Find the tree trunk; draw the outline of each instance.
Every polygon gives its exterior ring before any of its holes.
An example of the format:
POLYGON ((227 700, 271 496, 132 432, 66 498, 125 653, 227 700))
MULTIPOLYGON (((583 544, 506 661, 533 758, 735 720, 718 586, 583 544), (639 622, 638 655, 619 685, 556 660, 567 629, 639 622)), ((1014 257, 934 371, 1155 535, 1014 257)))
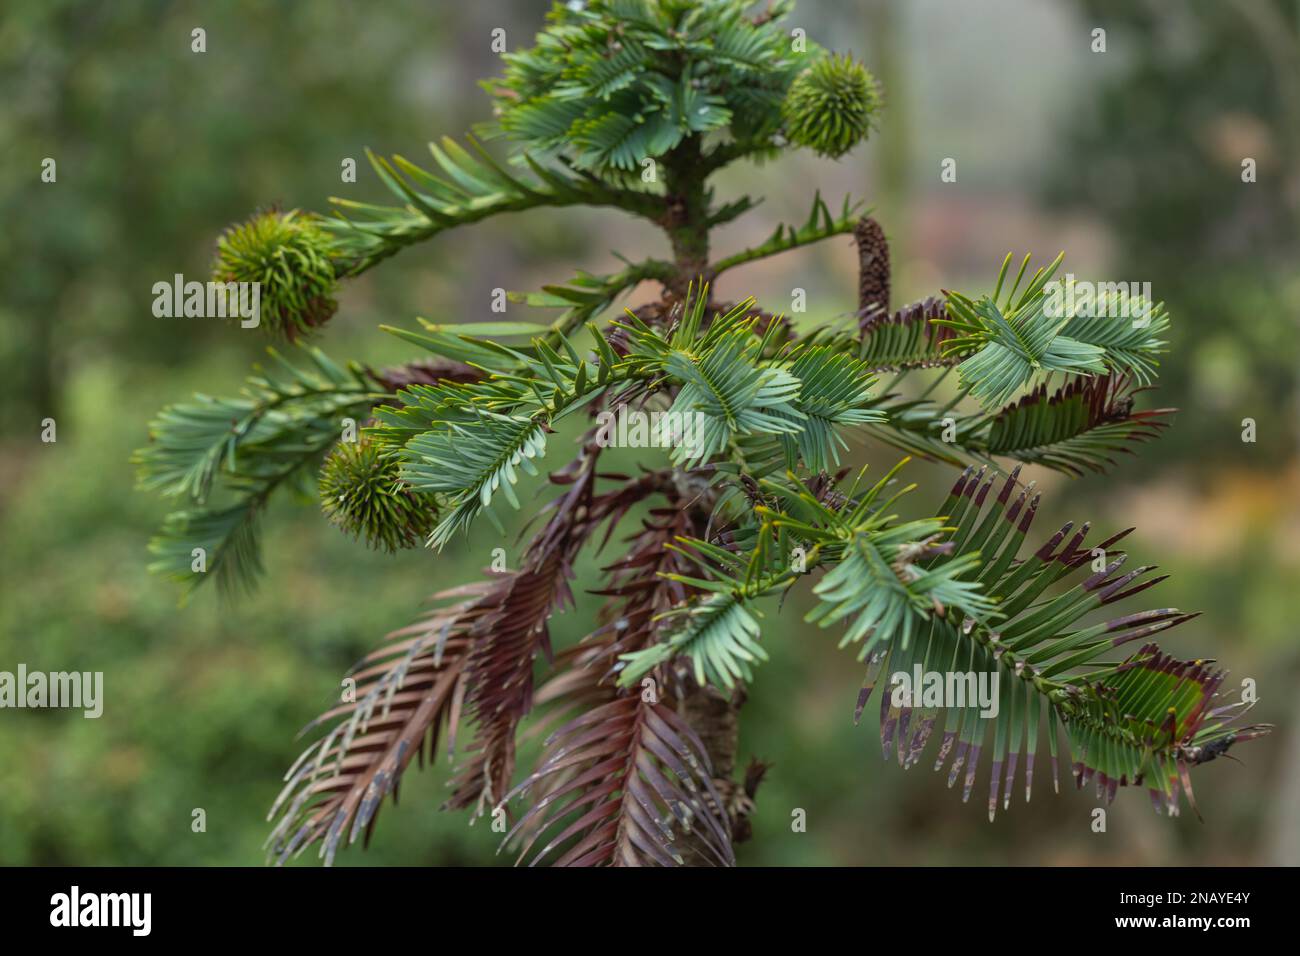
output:
POLYGON ((715 778, 729 781, 734 777, 739 741, 739 710, 744 700, 744 692, 739 690, 729 696, 708 685, 701 687, 697 686, 681 703, 679 711, 700 737, 710 758, 715 778))
MULTIPOLYGON (((697 734, 709 758, 714 786, 722 803, 719 815, 726 819, 733 844, 747 839, 750 832, 748 817, 753 808, 753 794, 762 775, 762 765, 755 763, 742 784, 735 780, 739 743, 739 711, 746 697, 741 687, 729 694, 712 687, 697 685, 687 664, 678 671, 678 711, 697 734)), ((713 276, 709 266, 709 199, 698 137, 689 137, 665 158, 665 208, 660 222, 670 242, 675 269, 673 275, 663 282, 668 296, 684 301, 689 285, 697 281, 711 283, 713 276)), ((682 500, 691 502, 695 537, 707 538, 714 501, 713 492, 708 483, 677 472, 682 500)), ((700 852, 690 841, 683 841, 682 855, 685 866, 717 866, 716 858, 700 852)))
MULTIPOLYGON (((728 822, 733 844, 747 838, 749 833, 748 816, 752 806, 735 779, 735 773, 739 744, 739 710, 745 699, 744 691, 739 688, 730 695, 708 685, 698 686, 689 675, 682 675, 689 689, 679 703, 678 711, 696 732, 703 744, 711 763, 714 786, 722 802, 722 814, 728 822)), ((692 842, 685 842, 682 854, 685 866, 717 866, 717 861, 710 855, 703 853, 692 842)))
POLYGON ((706 175, 701 172, 702 159, 698 137, 691 137, 678 146, 665 159, 665 209, 660 221, 670 241, 676 273, 664 283, 676 297, 684 298, 689 284, 698 280, 710 282, 709 258, 708 195, 706 189, 706 175))

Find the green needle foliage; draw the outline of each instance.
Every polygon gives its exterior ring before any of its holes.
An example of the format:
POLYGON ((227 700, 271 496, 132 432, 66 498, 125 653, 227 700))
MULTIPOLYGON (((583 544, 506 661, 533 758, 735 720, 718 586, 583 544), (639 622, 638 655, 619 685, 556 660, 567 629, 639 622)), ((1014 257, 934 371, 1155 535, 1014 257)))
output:
POLYGON ((1138 299, 1102 297, 1088 313, 1048 307, 1050 301, 1044 290, 1062 262, 1063 254, 1047 267, 1037 271, 1020 297, 1014 295, 1031 259, 1026 255, 1016 279, 1002 304, 997 301, 1012 257, 1005 259, 993 294, 974 301, 958 293, 948 293, 949 318, 934 321, 959 333, 944 344, 944 355, 960 357, 959 377, 972 396, 989 405, 1003 404, 1035 380, 1057 372, 1066 375, 1124 373, 1146 386, 1154 377, 1157 360, 1166 343, 1159 338, 1169 327, 1162 305, 1151 305, 1138 299))
POLYGON ((326 711, 272 810, 271 857, 281 862, 315 846, 326 861, 368 831, 414 757, 434 759, 446 734, 457 757, 447 807, 512 819, 504 842, 523 859, 570 865, 729 865, 746 835, 762 766, 733 779, 740 691, 761 692, 765 618, 800 592, 809 631, 831 631, 864 673, 859 716, 879 681, 881 748, 908 768, 936 741, 935 765, 969 797, 987 750, 990 816, 1022 781, 1028 799, 1040 746, 1110 800, 1121 786, 1146 786, 1158 810, 1174 813, 1192 797, 1191 770, 1268 729, 1239 722, 1247 707, 1222 694, 1223 673, 1203 661, 1174 661, 1148 639, 1195 616, 1173 608, 1111 610, 1162 580, 1123 570, 1122 533, 1088 544, 1088 526, 1062 528, 1034 550, 1028 542, 1039 498, 1020 478, 1022 464, 1073 474, 1104 470, 1167 427, 1170 410, 1137 408, 1154 379, 1170 322, 1163 308, 1110 289, 1078 306, 1053 283, 1061 258, 1028 276, 1028 256, 1012 280, 1008 255, 988 293, 950 292, 893 309, 884 231, 847 198, 837 217, 816 193, 806 223, 778 226, 763 244, 714 256, 710 233, 758 204, 750 195, 719 201, 709 179, 726 164, 802 145, 838 157, 868 135, 880 95, 866 68, 786 31, 787 2, 752 15, 740 0, 596 0, 555 6, 534 46, 505 55, 503 75, 484 84, 496 109, 479 134, 507 140, 510 155, 498 157, 477 140, 431 143, 432 166, 371 154, 376 177, 397 205, 336 200, 333 216, 263 213, 223 237, 217 275, 263 282, 271 333, 293 338, 319 327, 335 286, 409 246, 501 213, 582 205, 620 209, 662 228, 673 254, 511 295, 516 304, 556 313, 547 320, 384 327, 414 349, 407 364, 387 370, 339 366, 307 346, 228 400, 203 395, 161 411, 137 460, 142 486, 179 501, 153 545, 159 570, 186 583, 250 584, 260 570, 258 516, 279 488, 318 489, 328 519, 372 546, 459 549, 461 534, 504 504, 531 512, 531 536, 517 565, 434 596, 433 609, 359 664, 356 697, 326 711), (862 270, 857 321, 799 328, 755 301, 715 302, 713 280, 730 268, 852 232, 862 270), (861 435, 964 471, 939 509, 906 518, 898 465, 873 482, 841 465, 861 435), (606 601, 581 643, 553 648, 548 623, 568 607, 578 558, 618 539, 597 591, 606 601), (988 678, 993 700, 894 685, 894 675, 988 678), (516 741, 539 707, 554 729, 532 774, 516 772, 516 741), (637 446, 640 470, 618 475, 600 466, 605 447, 637 446), (661 299, 617 313, 615 302, 645 280, 662 285, 661 299), (576 448, 555 438, 565 419, 581 426, 576 448))
POLYGON ((222 591, 251 587, 261 571, 257 528, 267 499, 282 487, 307 493, 315 467, 341 437, 345 423, 363 418, 384 392, 358 367, 342 369, 316 348, 298 347, 299 365, 271 350, 275 373, 255 371, 241 396, 228 399, 196 394, 192 402, 166 406, 149 426, 150 444, 135 454, 140 487, 182 502, 182 508, 170 514, 149 548, 157 559, 150 568, 184 584, 188 592, 214 575, 222 591))
POLYGON ((790 4, 777 3, 768 18, 758 22, 745 14, 752 4, 743 0, 697 3, 692 0, 596 0, 582 4, 555 3, 548 17, 548 26, 533 48, 504 55, 504 76, 483 84, 493 98, 495 122, 481 127, 486 135, 502 134, 541 155, 562 156, 577 168, 606 175, 640 171, 645 160, 663 158, 685 142, 701 134, 724 135, 743 151, 768 150, 779 127, 779 109, 794 76, 804 65, 779 22, 790 4))

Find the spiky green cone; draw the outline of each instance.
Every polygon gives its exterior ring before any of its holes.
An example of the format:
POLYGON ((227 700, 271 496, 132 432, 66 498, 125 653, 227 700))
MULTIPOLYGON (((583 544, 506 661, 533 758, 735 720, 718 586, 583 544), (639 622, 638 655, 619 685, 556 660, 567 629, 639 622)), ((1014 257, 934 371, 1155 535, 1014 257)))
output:
POLYGON ((791 85, 783 104, 784 130, 790 142, 813 150, 821 155, 837 158, 867 137, 881 103, 876 81, 865 67, 847 55, 823 57, 799 74, 791 85))
POLYGON ((337 284, 335 265, 331 255, 333 240, 312 215, 294 211, 271 210, 257 213, 246 221, 230 227, 219 239, 212 274, 214 282, 260 282, 260 324, 269 334, 293 341, 328 321, 338 307, 333 297, 337 284))
POLYGON ((400 463, 394 455, 386 454, 367 437, 354 442, 340 442, 325 459, 320 472, 319 489, 322 509, 330 521, 355 538, 361 538, 372 548, 383 548, 389 552, 419 544, 428 536, 436 520, 436 509, 428 496, 417 495, 403 488, 400 481, 400 463))

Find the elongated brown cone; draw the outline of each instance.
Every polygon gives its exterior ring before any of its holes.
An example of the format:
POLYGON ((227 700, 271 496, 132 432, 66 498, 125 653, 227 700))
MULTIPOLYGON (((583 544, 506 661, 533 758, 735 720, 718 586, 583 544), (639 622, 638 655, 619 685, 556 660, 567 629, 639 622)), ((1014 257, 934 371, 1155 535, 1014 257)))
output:
POLYGON ((859 299, 858 318, 859 328, 864 332, 876 322, 890 314, 890 263, 888 243, 882 228, 877 221, 869 217, 862 217, 854 228, 854 237, 859 253, 859 299))

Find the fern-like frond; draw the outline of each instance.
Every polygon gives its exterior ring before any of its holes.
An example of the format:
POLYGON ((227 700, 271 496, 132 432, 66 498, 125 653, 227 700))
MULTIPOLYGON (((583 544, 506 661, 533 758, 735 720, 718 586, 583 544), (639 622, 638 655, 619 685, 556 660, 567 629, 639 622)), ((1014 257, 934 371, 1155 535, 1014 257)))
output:
POLYGON ((196 507, 170 512, 148 546, 153 559, 148 566, 149 572, 170 578, 187 587, 187 594, 209 577, 214 578, 219 592, 224 596, 251 591, 264 571, 261 555, 260 526, 261 509, 276 483, 267 485, 262 493, 254 493, 227 507, 196 507))
POLYGON ((520 569, 434 595, 443 605, 415 624, 389 635, 393 643, 369 655, 354 671, 355 693, 314 721, 306 730, 329 727, 324 736, 308 748, 286 775, 286 785, 269 815, 279 820, 268 841, 273 857, 282 863, 317 842, 328 865, 339 849, 370 830, 383 797, 396 794, 397 785, 413 757, 434 759, 438 738, 445 727, 451 749, 461 724, 473 722, 475 731, 453 779, 449 806, 489 809, 507 792, 513 772, 516 728, 533 704, 533 665, 538 653, 549 654, 548 620, 555 609, 572 599, 566 587, 575 550, 603 520, 617 521, 655 485, 637 481, 597 496, 591 495, 592 463, 588 461, 571 483, 552 508, 549 522, 522 560, 520 569))
POLYGON ((445 806, 450 809, 471 808, 476 815, 487 812, 506 795, 515 770, 517 726, 533 707, 533 669, 538 656, 551 656, 549 621, 553 613, 572 600, 568 587, 576 545, 582 541, 581 531, 566 524, 552 550, 532 549, 524 558, 520 570, 501 573, 492 602, 482 604, 471 629, 474 642, 466 662, 466 716, 475 722, 475 731, 449 785, 453 791, 445 806))
POLYGON ((404 248, 455 227, 474 223, 495 215, 546 206, 557 207, 579 205, 616 207, 654 216, 653 197, 524 157, 529 173, 512 170, 496 160, 472 137, 468 137, 468 150, 448 136, 429 146, 437 172, 426 169, 398 155, 388 159, 367 150, 367 156, 378 177, 400 202, 400 206, 385 206, 333 197, 336 214, 321 224, 335 235, 335 255, 345 264, 342 275, 357 275, 404 248))
POLYGON ((1091 304, 1078 305, 1061 332, 1076 341, 1103 349, 1106 363, 1111 370, 1131 378, 1140 386, 1149 385, 1156 377, 1157 357, 1167 344, 1161 337, 1168 332, 1170 321, 1163 302, 1153 303, 1138 295, 1133 297, 1121 283, 1101 283, 1091 304))
POLYGON ((885 413, 871 407, 870 389, 876 380, 865 363, 828 347, 800 345, 788 351, 788 372, 800 382, 799 397, 792 404, 801 415, 798 431, 793 435, 781 434, 780 439, 786 452, 786 466, 793 469, 800 458, 811 472, 827 471, 839 464, 839 449, 848 447, 836 426, 850 427, 885 422, 885 413))
POLYGON ((869 320, 863 328, 859 358, 874 372, 892 371, 896 372, 955 364, 958 359, 944 354, 943 345, 953 334, 950 328, 933 323, 945 315, 943 299, 933 297, 902 308, 891 315, 882 315, 869 320))
POLYGON ((934 613, 945 614, 948 607, 957 607, 985 619, 994 613, 995 605, 980 593, 978 583, 959 579, 979 562, 976 555, 965 555, 934 570, 923 571, 913 562, 913 554, 926 555, 926 541, 887 541, 884 535, 858 534, 848 543, 839 562, 813 588, 821 603, 804 619, 825 628, 846 618, 851 619, 839 646, 862 642, 860 659, 864 659, 880 640, 897 641, 903 646, 914 640, 934 613))
MULTIPOLYGON (((671 639, 625 657, 627 664, 620 678, 625 685, 633 683, 646 673, 677 655, 686 655, 692 660, 697 682, 729 689, 753 679, 751 664, 767 660, 768 656, 758 642, 761 631, 754 611, 747 606, 750 601, 775 588, 771 581, 764 581, 748 589, 742 586, 715 592, 671 613, 681 628, 671 639)), ((693 581, 704 590, 714 589, 693 581)))
POLYGON ((736 435, 797 433, 800 427, 796 422, 804 417, 792 404, 799 394, 800 382, 785 370, 759 363, 762 345, 747 327, 738 327, 719 337, 704 354, 675 350, 668 355, 664 365, 665 373, 682 383, 670 412, 679 416, 700 414, 704 420, 700 440, 674 449, 674 462, 685 467, 706 460, 724 451, 736 435))
POLYGON ((1134 389, 1124 375, 1073 380, 1050 394, 1046 384, 996 413, 965 413, 926 399, 905 399, 886 394, 872 405, 883 414, 885 421, 868 425, 869 435, 909 453, 961 466, 985 463, 998 467, 997 459, 1038 465, 1078 477, 1086 471, 1103 472, 1115 464, 1115 453, 1132 453, 1134 445, 1158 437, 1173 409, 1135 410, 1135 398, 1143 389, 1134 389))
POLYGON ((1084 312, 1068 293, 1069 283, 1055 285, 1050 295, 1045 292, 1063 257, 1036 272, 1021 295, 1015 295, 1030 261, 1027 255, 1004 301, 998 299, 1010 266, 1010 255, 1003 264, 994 293, 975 300, 955 292, 948 292, 948 318, 934 321, 956 333, 944 346, 944 355, 961 359, 958 371, 963 388, 989 408, 1007 403, 1019 390, 1049 374, 1080 375, 1125 374, 1146 385, 1154 375, 1156 356, 1164 350, 1165 343, 1160 337, 1169 327, 1163 308, 1123 294, 1104 295, 1084 312))
POLYGON ((399 780, 413 758, 434 760, 444 728, 454 742, 463 704, 466 664, 471 645, 468 632, 477 606, 492 599, 493 582, 485 582, 435 596, 453 602, 424 616, 419 622, 389 634, 390 643, 366 657, 354 670, 355 695, 321 714, 304 732, 329 726, 329 732, 308 747, 286 774, 286 782, 267 819, 278 820, 266 843, 273 860, 282 864, 317 842, 326 865, 332 864, 338 849, 370 833, 383 798, 396 795, 399 780))
POLYGON ((1180 661, 1161 652, 1155 644, 1147 644, 1119 666, 1114 674, 1089 687, 1090 692, 1079 700, 1065 730, 1075 756, 1072 768, 1080 789, 1095 779, 1098 796, 1112 801, 1119 786, 1146 784, 1155 811, 1178 815, 1180 790, 1195 810, 1189 769, 1227 752, 1235 744, 1268 733, 1268 726, 1237 727, 1235 721, 1248 705, 1229 701, 1218 694, 1227 673, 1202 660, 1180 661))
POLYGON ((534 669, 538 656, 553 659, 549 633, 550 616, 574 603, 569 587, 576 555, 603 522, 617 523, 629 509, 657 487, 657 477, 631 481, 598 494, 595 488, 599 446, 588 440, 573 467, 552 475, 550 481, 566 490, 545 509, 547 520, 522 557, 519 571, 505 574, 497 601, 484 609, 474 625, 475 644, 467 664, 468 691, 465 709, 477 726, 466 756, 450 785, 453 791, 447 806, 485 812, 501 802, 510 788, 515 762, 516 735, 520 721, 532 710, 534 699, 534 669))
POLYGON ((927 567, 925 563, 944 527, 940 519, 898 522, 879 498, 892 480, 892 471, 871 488, 830 499, 798 480, 761 482, 765 502, 752 509, 762 523, 749 540, 753 546, 747 556, 699 539, 683 544, 711 577, 672 577, 709 594, 664 616, 675 624, 670 638, 653 647, 625 656, 627 665, 619 680, 626 685, 677 654, 691 657, 698 682, 725 688, 753 679, 751 665, 768 657, 759 643, 759 612, 754 605, 759 599, 786 590, 813 568, 829 569, 813 590, 821 601, 805 618, 823 627, 842 622, 848 626, 841 644, 862 643, 862 658, 881 640, 907 640, 935 614, 946 614, 951 605, 982 621, 994 612, 978 583, 960 580, 979 560, 969 554, 944 567, 927 567))
MULTIPOLYGON (((1014 474, 986 509, 993 482, 967 469, 944 505, 952 530, 947 540, 953 554, 979 553, 979 563, 965 575, 999 603, 997 620, 979 621, 958 614, 934 618, 924 639, 905 645, 895 641, 873 653, 859 713, 880 674, 890 674, 892 687, 881 692, 881 747, 906 767, 917 763, 935 729, 943 731, 935 768, 949 764, 949 787, 963 778, 963 800, 971 796, 982 752, 993 742, 988 813, 1009 805, 1017 768, 1024 757, 1026 798, 1031 788, 1035 752, 1044 715, 1056 778, 1058 723, 1066 725, 1079 785, 1096 775, 1100 792, 1112 799, 1118 786, 1147 784, 1162 806, 1175 813, 1180 787, 1191 798, 1187 767, 1267 728, 1230 729, 1226 719, 1237 706, 1209 702, 1217 685, 1202 665, 1176 665, 1147 643, 1138 654, 1109 664, 1103 656, 1195 617, 1170 607, 1109 617, 1108 606, 1147 590, 1164 578, 1141 580, 1152 568, 1120 573, 1126 555, 1113 547, 1128 531, 1087 546, 1088 524, 1072 535, 1069 523, 1024 559, 1018 555, 1039 503, 1025 489, 1013 498, 1014 474), (906 684, 914 675, 923 675, 920 686, 906 684)), ((935 566, 951 559, 942 554, 932 560, 935 566)))
POLYGON ((557 655, 556 675, 537 691, 537 704, 552 704, 548 720, 567 715, 567 723, 549 737, 537 769, 510 794, 529 803, 506 842, 520 846, 520 860, 532 853, 534 863, 549 861, 556 865, 679 865, 688 849, 692 860, 731 863, 729 822, 711 776, 707 755, 695 735, 672 710, 672 679, 665 672, 644 680, 644 686, 620 690, 614 683, 621 655, 655 644, 662 625, 658 616, 690 593, 689 587, 660 575, 687 569, 684 556, 663 546, 691 528, 690 512, 671 490, 668 506, 655 509, 629 543, 625 556, 606 569, 609 582, 598 591, 610 599, 600 613, 600 626, 580 644, 557 655))
POLYGON ((1064 317, 1053 319, 1045 317, 1042 297, 1006 316, 987 298, 975 302, 963 301, 950 294, 950 309, 982 327, 979 331, 955 338, 946 348, 948 354, 962 354, 976 342, 979 346, 957 367, 961 383, 977 400, 992 406, 1003 404, 1040 374, 1055 372, 1070 374, 1101 374, 1107 371, 1102 349, 1070 339, 1060 334, 1067 321, 1064 317))
POLYGON ((256 526, 264 504, 278 488, 297 483, 306 490, 305 478, 343 433, 344 419, 365 420, 373 406, 388 396, 359 366, 342 369, 317 348, 299 347, 293 353, 301 362, 295 365, 273 350, 274 372, 260 370, 246 381, 243 396, 225 399, 198 394, 192 402, 166 406, 150 425, 150 444, 134 454, 139 486, 185 502, 185 506, 170 514, 150 546, 157 559, 150 568, 194 588, 212 575, 224 591, 236 586, 250 587, 261 569, 256 526))
POLYGON ((545 456, 545 423, 527 418, 479 411, 480 419, 471 426, 452 422, 417 436, 406 445, 406 462, 401 475, 413 491, 442 493, 447 496, 449 510, 430 535, 429 543, 439 549, 489 506, 499 491, 516 510, 520 504, 513 488, 521 472, 536 476, 539 472, 534 462, 545 456))
POLYGON ((1219 682, 1203 663, 1178 664, 1147 645, 1136 655, 1107 663, 1106 655, 1197 616, 1170 607, 1111 616, 1108 607, 1160 583, 1145 567, 1123 573, 1126 555, 1114 547, 1131 529, 1087 546, 1088 525, 1073 533, 1069 523, 1034 552, 1019 556, 1039 503, 1011 474, 990 504, 995 479, 967 468, 935 519, 899 523, 888 511, 894 499, 880 500, 892 473, 869 489, 838 493, 794 480, 762 482, 764 504, 754 506, 758 527, 715 543, 693 540, 685 545, 709 577, 669 576, 709 595, 664 614, 669 636, 654 646, 624 655, 623 685, 679 656, 690 657, 699 678, 725 687, 751 679, 751 664, 764 658, 753 602, 791 587, 805 572, 826 572, 812 589, 819 602, 807 618, 823 626, 841 622, 847 627, 841 645, 856 644, 869 669, 857 710, 859 714, 883 673, 891 686, 881 693, 881 747, 906 767, 918 762, 936 729, 942 733, 935 769, 949 765, 949 786, 962 779, 965 800, 973 789, 982 752, 992 749, 989 811, 1008 804, 1021 757, 1030 787, 1040 724, 1046 718, 1055 774, 1058 723, 1066 726, 1080 784, 1096 775, 1100 790, 1112 798, 1117 787, 1146 782, 1159 806, 1176 812, 1179 789, 1191 797, 1188 768, 1268 729, 1232 726, 1240 706, 1212 699, 1219 682))
MULTIPOLYGON (((545 450, 545 435, 562 417, 588 407, 612 388, 621 399, 661 392, 672 396, 669 419, 687 426, 669 454, 677 466, 692 467, 737 452, 737 444, 754 436, 787 436, 786 454, 820 470, 831 465, 845 441, 835 430, 879 421, 880 414, 869 407, 872 378, 862 362, 818 344, 782 351, 776 347, 784 328, 778 317, 763 317, 748 299, 707 320, 708 287, 692 288, 678 318, 668 330, 652 327, 630 310, 608 337, 589 324, 596 348, 583 356, 563 333, 514 346, 467 334, 468 328, 427 325, 428 335, 406 335, 452 361, 476 361, 487 373, 477 381, 411 385, 399 394, 400 405, 379 408, 370 435, 381 445, 400 454, 405 464, 401 475, 413 491, 443 496, 448 509, 429 541, 439 548, 483 512, 498 492, 517 507, 513 486, 520 471, 535 473, 534 462, 545 450)), ((537 327, 504 322, 501 334, 519 335, 537 327)))
POLYGON ((1172 413, 1172 409, 1133 410, 1134 394, 1124 376, 1108 376, 1071 382, 1049 397, 1045 384, 990 420, 983 446, 988 454, 1031 464, 1038 464, 1077 476, 1086 471, 1101 472, 1115 463, 1113 455, 1119 452, 1132 453, 1132 445, 1155 438, 1168 424, 1160 419, 1172 413))
POLYGON ((507 839, 519 842, 521 860, 535 849, 537 858, 549 857, 575 837, 581 837, 556 857, 556 865, 683 865, 682 845, 695 845, 714 865, 734 865, 728 821, 717 813, 723 802, 714 787, 707 752, 691 727, 665 703, 644 701, 637 694, 624 695, 574 717, 551 737, 549 756, 523 787, 537 784, 554 775, 563 775, 566 782, 549 790, 545 801, 536 802, 522 815, 507 839))
POLYGON ((558 352, 539 339, 523 349, 509 348, 489 339, 455 336, 459 343, 510 361, 510 368, 501 368, 475 382, 414 385, 398 394, 402 405, 379 408, 370 434, 383 445, 398 450, 403 461, 402 477, 413 491, 438 495, 447 501, 448 511, 430 536, 429 545, 440 548, 484 511, 495 521, 489 506, 499 492, 516 509, 520 505, 513 487, 521 474, 538 475, 535 463, 546 453, 546 435, 555 422, 600 397, 609 383, 618 359, 603 338, 593 330, 600 347, 595 364, 580 356, 566 338, 560 337, 563 352, 558 352))

